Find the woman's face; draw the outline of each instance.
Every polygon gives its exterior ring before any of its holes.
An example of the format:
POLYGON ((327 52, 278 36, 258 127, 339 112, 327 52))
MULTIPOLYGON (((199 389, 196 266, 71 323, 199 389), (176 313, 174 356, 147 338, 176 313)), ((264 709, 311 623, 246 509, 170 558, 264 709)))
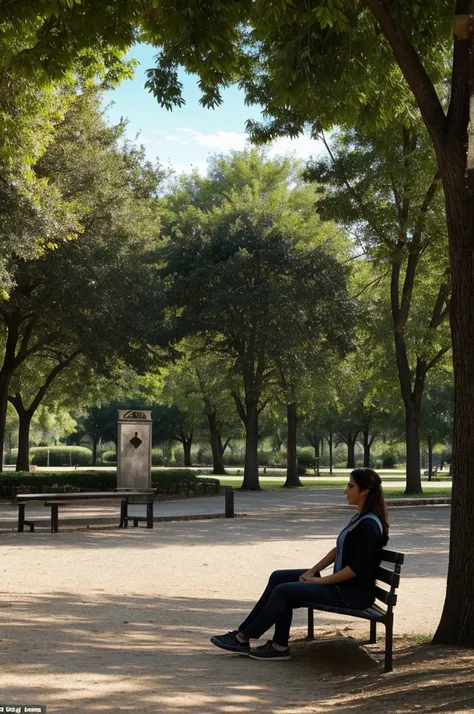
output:
POLYGON ((344 490, 348 504, 358 507, 362 506, 368 493, 368 489, 361 489, 356 483, 353 478, 351 473, 349 481, 344 490))

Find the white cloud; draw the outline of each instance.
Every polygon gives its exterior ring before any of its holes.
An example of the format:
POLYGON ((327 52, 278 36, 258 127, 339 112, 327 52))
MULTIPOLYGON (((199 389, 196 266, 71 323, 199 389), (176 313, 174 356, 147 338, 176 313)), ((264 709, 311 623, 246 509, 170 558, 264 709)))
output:
MULTIPOLYGON (((207 133, 190 128, 180 127, 170 132, 156 130, 147 138, 141 138, 142 143, 146 145, 148 155, 154 160, 157 156, 162 163, 167 163, 178 173, 189 173, 197 168, 201 175, 206 175, 207 169, 207 159, 211 153, 226 153, 233 150, 240 151, 252 146, 246 133, 228 132, 219 130, 214 133, 207 133)), ((271 158, 290 154, 304 161, 323 152, 324 148, 321 142, 306 136, 301 136, 295 139, 288 137, 279 138, 267 146, 268 154, 271 158)))
POLYGON ((179 136, 171 134, 168 134, 162 139, 158 141, 164 142, 168 141, 169 142, 175 142, 184 145, 188 145, 189 142, 185 139, 179 136))
POLYGON ((271 144, 269 155, 273 157, 279 155, 294 153, 297 157, 305 160, 324 151, 324 146, 322 142, 311 138, 307 136, 300 136, 297 138, 293 139, 289 137, 283 137, 276 140, 271 144))
POLYGON ((189 141, 194 142, 203 147, 225 152, 232 150, 242 150, 246 147, 247 136, 243 133, 219 131, 213 134, 206 134, 193 129, 183 128, 179 128, 177 131, 187 136, 189 141))
MULTIPOLYGON (((242 133, 219 131, 213 134, 207 134, 188 128, 178 128, 179 135, 175 136, 175 141, 180 141, 179 136, 186 136, 189 143, 196 143, 200 146, 207 148, 224 152, 234 150, 240 151, 251 145, 247 134, 242 133)), ((301 158, 306 159, 313 155, 321 152, 324 148, 321 142, 313 139, 307 136, 301 136, 294 139, 288 137, 284 137, 277 139, 269 145, 269 156, 275 156, 291 153, 301 158)))

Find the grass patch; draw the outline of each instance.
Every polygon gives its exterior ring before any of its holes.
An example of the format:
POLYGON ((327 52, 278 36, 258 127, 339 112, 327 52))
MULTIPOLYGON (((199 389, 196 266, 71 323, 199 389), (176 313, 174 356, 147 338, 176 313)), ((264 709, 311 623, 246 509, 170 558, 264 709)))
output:
POLYGON ((452 494, 451 488, 443 488, 435 489, 431 488, 427 489, 421 494, 405 494, 403 489, 388 489, 384 491, 386 497, 391 498, 400 497, 413 499, 420 498, 418 499, 433 498, 450 498, 452 494))
MULTIPOLYGON (((404 486, 385 489, 385 494, 387 498, 405 497, 414 498, 445 498, 451 496, 451 488, 447 487, 438 489, 432 488, 427 489, 421 494, 405 496, 404 491, 404 486)), ((344 483, 324 480, 312 481, 308 481, 303 477, 301 480, 305 489, 328 489, 344 491, 344 483)), ((227 477, 218 477, 220 482, 221 486, 230 486, 238 490, 242 484, 243 477, 227 477)), ((284 482, 281 479, 277 480, 270 480, 260 481, 261 490, 272 490, 282 488, 284 482)))
POLYGON ((405 636, 407 640, 416 644, 430 644, 433 638, 433 635, 425 635, 419 634, 421 635, 407 635, 405 636))
MULTIPOLYGON (((304 487, 310 489, 314 489, 327 488, 340 490, 344 488, 344 483, 335 481, 318 480, 317 482, 311 481, 305 481, 304 476, 301 480, 304 487)), ((234 488, 238 488, 242 485, 243 477, 241 476, 234 477, 228 476, 223 477, 219 476, 218 478, 222 486, 231 486, 234 488)), ((274 480, 261 480, 260 485, 263 490, 270 490, 283 487, 284 479, 276 479, 274 480)))

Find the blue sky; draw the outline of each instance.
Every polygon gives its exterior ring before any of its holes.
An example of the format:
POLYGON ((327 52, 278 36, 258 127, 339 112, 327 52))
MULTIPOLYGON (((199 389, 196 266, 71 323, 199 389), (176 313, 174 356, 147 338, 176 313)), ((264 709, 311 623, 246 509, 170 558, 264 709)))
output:
MULTIPOLYGON (((148 93, 144 86, 146 80, 145 71, 155 65, 156 48, 146 45, 136 45, 129 56, 138 60, 140 64, 136 69, 134 79, 124 82, 116 89, 105 93, 104 104, 108 105, 107 116, 111 122, 117 122, 122 117, 129 119, 128 137, 134 140, 138 134, 138 142, 144 144, 149 159, 153 161, 157 159, 164 165, 170 165, 178 172, 189 172, 193 167, 205 174, 208 155, 212 153, 243 149, 246 145, 245 122, 248 118, 260 119, 260 107, 245 107, 243 93, 236 87, 228 88, 223 95, 223 104, 215 110, 204 109, 199 103, 200 93, 195 77, 182 73, 180 79, 184 85, 183 96, 187 104, 170 112, 161 108, 153 96, 148 93)), ((295 139, 279 139, 271 146, 270 155, 292 153, 304 159, 321 152, 320 143, 305 137, 295 139)))

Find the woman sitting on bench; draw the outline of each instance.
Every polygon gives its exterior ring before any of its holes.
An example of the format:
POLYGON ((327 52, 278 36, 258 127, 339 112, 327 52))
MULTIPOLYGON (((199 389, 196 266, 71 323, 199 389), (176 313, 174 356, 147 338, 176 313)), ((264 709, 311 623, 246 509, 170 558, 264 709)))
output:
POLYGON ((348 503, 356 507, 357 512, 337 538, 336 545, 318 563, 308 570, 298 569, 274 571, 270 577, 266 589, 248 616, 238 629, 223 635, 211 636, 211 643, 223 649, 263 660, 290 660, 290 651, 288 644, 293 609, 305 605, 325 605, 344 608, 363 609, 371 606, 375 599, 375 574, 380 562, 380 552, 388 540, 388 518, 380 476, 371 468, 355 468, 344 491, 348 503), (263 646, 252 648, 249 641, 260 637, 273 625, 275 625, 274 637, 263 646), (320 571, 334 562, 334 573, 320 577, 320 571))

